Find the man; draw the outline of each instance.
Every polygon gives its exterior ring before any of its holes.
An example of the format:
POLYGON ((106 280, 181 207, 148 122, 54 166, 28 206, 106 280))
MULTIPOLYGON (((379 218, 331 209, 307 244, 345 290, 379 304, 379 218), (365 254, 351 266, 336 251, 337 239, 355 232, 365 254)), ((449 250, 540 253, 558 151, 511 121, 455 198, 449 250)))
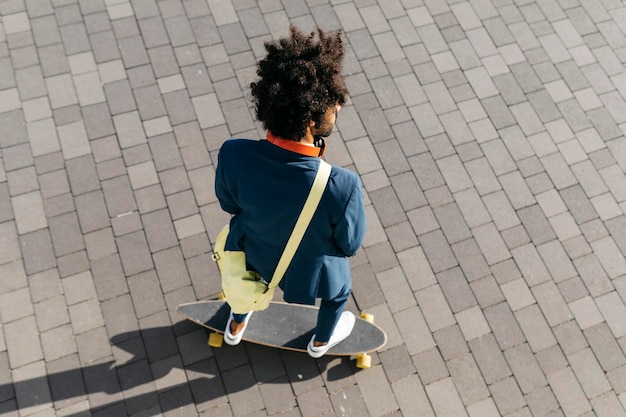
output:
MULTIPOLYGON (((219 152, 215 183, 216 194, 223 210, 233 215, 225 250, 245 251, 248 267, 269 281, 286 245, 313 182, 325 145, 324 138, 330 135, 347 93, 341 75, 343 48, 340 32, 330 36, 320 29, 308 36, 291 25, 290 36, 264 44, 268 55, 258 63, 257 75, 261 78, 250 85, 257 118, 267 130, 267 140, 234 139, 225 142, 219 152)), ((317 209, 295 255, 280 284, 286 302, 314 305, 317 298, 321 299, 316 332, 308 346, 309 355, 318 358, 349 335, 355 323, 354 314, 343 311, 351 292, 350 268, 347 258, 354 255, 361 246, 366 228, 361 181, 354 172, 333 166, 327 186, 317 209)), ((225 332, 225 341, 230 344, 239 344, 251 314, 240 315, 231 313, 225 332)))

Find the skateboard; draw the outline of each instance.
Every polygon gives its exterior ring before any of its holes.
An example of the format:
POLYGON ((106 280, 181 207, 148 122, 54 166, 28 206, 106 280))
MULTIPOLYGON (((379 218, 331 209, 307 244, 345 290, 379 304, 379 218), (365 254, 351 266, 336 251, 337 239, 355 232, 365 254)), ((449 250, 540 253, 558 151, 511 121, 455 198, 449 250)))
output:
MULTIPOLYGON (((249 320, 248 326, 241 340, 266 346, 301 352, 307 352, 306 347, 315 331, 318 311, 318 307, 278 302, 272 302, 266 310, 255 311, 249 320)), ((356 323, 350 336, 329 350, 325 355, 336 356, 356 356, 356 364, 358 368, 366 369, 371 367, 371 358, 368 353, 382 348, 386 343, 387 338, 385 332, 373 323, 373 315, 363 314, 356 317, 356 323)), ((221 300, 211 300, 182 304, 176 307, 177 312, 181 314, 191 321, 214 332, 210 334, 208 342, 209 346, 217 348, 222 346, 224 332, 230 313, 230 309, 227 303, 221 300)))

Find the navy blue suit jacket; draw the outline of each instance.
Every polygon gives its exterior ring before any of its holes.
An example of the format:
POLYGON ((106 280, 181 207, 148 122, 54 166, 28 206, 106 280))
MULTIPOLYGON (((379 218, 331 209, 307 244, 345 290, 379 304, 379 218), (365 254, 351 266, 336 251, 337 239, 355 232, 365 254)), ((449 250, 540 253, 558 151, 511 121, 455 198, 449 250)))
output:
MULTIPOLYGON (((234 215, 231 220, 226 250, 245 250, 247 263, 269 282, 310 190, 319 164, 319 159, 287 150, 265 140, 232 139, 224 143, 219 152, 215 183, 216 194, 223 210, 234 215)), ((280 284, 284 292, 285 301, 306 304, 314 304, 316 298, 331 299, 351 288, 350 268, 347 258, 354 255, 362 244, 366 228, 366 224, 361 181, 356 173, 340 167, 332 167, 329 180, 319 205, 296 253, 280 284)))

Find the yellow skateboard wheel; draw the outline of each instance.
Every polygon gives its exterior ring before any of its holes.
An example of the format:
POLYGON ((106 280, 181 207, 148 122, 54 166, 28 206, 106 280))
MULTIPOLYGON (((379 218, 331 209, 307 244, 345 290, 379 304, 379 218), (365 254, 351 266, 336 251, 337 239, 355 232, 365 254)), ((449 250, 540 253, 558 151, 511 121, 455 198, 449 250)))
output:
POLYGON ((371 368, 371 356, 367 354, 359 354, 358 356, 357 354, 356 364, 357 368, 363 369, 367 369, 371 368))
POLYGON ((225 300, 225 295, 221 290, 218 294, 218 300, 222 300, 221 301, 225 300))
POLYGON ((360 317, 370 323, 374 323, 374 315, 372 314, 365 313, 361 313, 360 317))
POLYGON ((215 348, 221 348, 223 344, 223 335, 219 333, 210 333, 208 341, 208 345, 215 348))

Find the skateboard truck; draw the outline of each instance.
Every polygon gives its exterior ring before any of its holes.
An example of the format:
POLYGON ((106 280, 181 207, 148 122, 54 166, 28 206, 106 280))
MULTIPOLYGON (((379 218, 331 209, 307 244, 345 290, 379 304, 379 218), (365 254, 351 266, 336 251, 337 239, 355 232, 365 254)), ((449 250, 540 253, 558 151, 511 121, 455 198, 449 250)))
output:
POLYGON ((209 346, 215 348, 221 348, 223 345, 223 334, 215 332, 211 332, 209 336, 208 343, 209 346))
MULTIPOLYGON (((362 353, 357 355, 356 360, 356 367, 362 369, 367 369, 371 368, 371 355, 366 353, 362 353)), ((361 312, 360 317, 366 321, 372 324, 374 323, 374 314, 362 313, 361 312)))

